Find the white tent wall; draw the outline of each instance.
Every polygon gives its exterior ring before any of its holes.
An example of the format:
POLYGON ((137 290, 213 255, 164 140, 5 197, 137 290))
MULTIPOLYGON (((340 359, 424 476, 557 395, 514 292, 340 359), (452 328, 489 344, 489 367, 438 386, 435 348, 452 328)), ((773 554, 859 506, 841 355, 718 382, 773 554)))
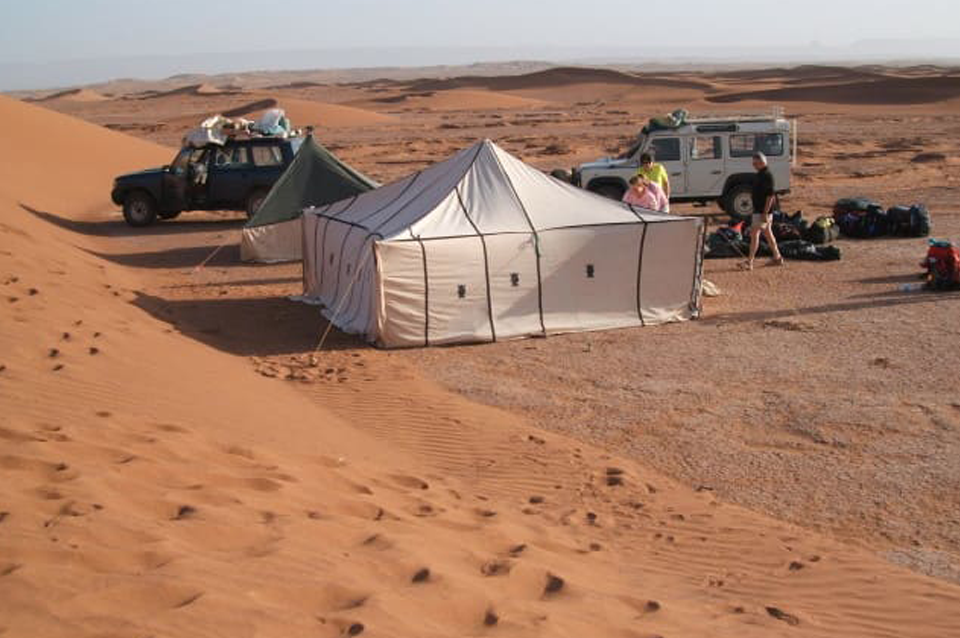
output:
POLYGON ((491 301, 494 326, 498 339, 543 334, 540 313, 540 298, 538 282, 538 265, 535 236, 529 232, 485 236, 490 276, 491 301))
POLYGON ((693 318, 698 311, 700 303, 703 227, 702 223, 676 223, 662 222, 648 224, 646 237, 643 246, 640 273, 639 299, 642 310, 643 325, 652 325, 693 318), (691 249, 697 258, 689 259, 691 249))
POLYGON ((286 221, 263 226, 251 227, 245 227, 242 231, 240 251, 242 261, 250 261, 264 263, 277 263, 291 261, 299 261, 302 257, 301 219, 293 219, 286 221))
POLYGON ((367 334, 367 339, 385 347, 394 347, 426 345, 428 324, 426 309, 429 302, 424 274, 423 250, 420 243, 415 241, 377 242, 375 250, 379 280, 379 294, 377 332, 367 334))
POLYGON ((546 330, 551 333, 640 325, 637 301, 638 258, 645 224, 629 224, 556 229, 540 233, 543 311, 546 330))
POLYGON ((425 277, 428 288, 427 321, 430 345, 439 345, 460 342, 494 341, 494 333, 492 329, 484 250, 481 238, 475 236, 436 240, 422 241, 426 266, 425 277))

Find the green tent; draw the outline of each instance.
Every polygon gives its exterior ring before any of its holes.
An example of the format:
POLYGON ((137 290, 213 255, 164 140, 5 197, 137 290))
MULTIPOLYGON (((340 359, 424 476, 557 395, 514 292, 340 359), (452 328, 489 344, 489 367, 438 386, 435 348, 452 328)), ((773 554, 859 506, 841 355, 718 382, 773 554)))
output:
POLYGON ((244 227, 241 245, 241 257, 244 261, 275 262, 300 260, 302 252, 301 225, 301 211, 308 206, 321 206, 354 196, 380 186, 342 161, 308 135, 301 145, 294 159, 269 192, 255 214, 244 227))

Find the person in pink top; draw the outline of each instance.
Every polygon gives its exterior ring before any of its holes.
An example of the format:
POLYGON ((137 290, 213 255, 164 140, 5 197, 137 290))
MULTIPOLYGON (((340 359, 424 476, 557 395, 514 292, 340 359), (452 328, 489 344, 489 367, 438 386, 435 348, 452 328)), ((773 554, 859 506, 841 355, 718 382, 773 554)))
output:
POLYGON ((630 186, 623 198, 624 202, 634 206, 660 212, 667 212, 669 204, 667 197, 659 185, 639 175, 635 175, 629 180, 630 186))

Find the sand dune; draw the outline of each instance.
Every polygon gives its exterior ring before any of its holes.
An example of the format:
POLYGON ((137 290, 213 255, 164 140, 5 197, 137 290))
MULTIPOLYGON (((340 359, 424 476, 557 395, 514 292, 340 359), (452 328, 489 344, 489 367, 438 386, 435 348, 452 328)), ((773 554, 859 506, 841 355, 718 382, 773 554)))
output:
POLYGON ((102 127, 8 98, 0 96, 0 106, 5 116, 19 123, 17 127, 7 127, 3 132, 4 148, 17 150, 0 154, 0 193, 31 206, 75 210, 102 208, 109 205, 112 180, 115 175, 125 172, 168 163, 175 154, 174 150, 106 130, 102 127))
POLYGON ((342 127, 355 127, 381 124, 393 121, 391 116, 349 106, 311 101, 293 98, 280 98, 268 97, 227 111, 223 114, 233 117, 244 117, 254 119, 269 108, 282 107, 295 126, 342 127))
POLYGON ((131 636, 469 636, 745 636, 904 636, 939 638, 960 634, 960 588, 895 567, 862 550, 716 500, 711 487, 684 488, 642 466, 555 434, 546 434, 516 415, 472 403, 423 379, 415 367, 342 338, 335 348, 312 354, 320 324, 314 308, 295 306, 306 345, 293 355, 287 345, 280 298, 162 300, 171 290, 211 284, 234 295, 228 264, 200 272, 188 267, 136 268, 111 262, 116 254, 210 250, 227 232, 217 228, 200 244, 186 223, 180 236, 83 230, 109 224, 105 188, 116 171, 161 162, 169 150, 14 100, 0 98, 0 116, 25 125, 0 131, 0 391, 0 632, 4 637, 131 636), (251 359, 216 347, 216 340, 230 338, 238 305, 264 318, 242 344, 261 353, 251 359))
POLYGON ((824 83, 826 82, 835 83, 882 79, 888 77, 884 72, 887 68, 882 66, 868 67, 850 67, 819 65, 800 65, 795 67, 755 69, 736 71, 728 71, 717 74, 716 77, 728 80, 749 80, 776 81, 788 84, 824 83))
POLYGON ((724 94, 705 97, 707 101, 715 103, 730 103, 748 100, 777 101, 789 102, 794 101, 858 105, 897 105, 928 104, 960 98, 960 78, 943 77, 931 78, 892 78, 871 81, 816 85, 724 94))
POLYGON ((448 79, 431 80, 423 80, 411 83, 408 88, 415 91, 436 91, 461 88, 482 88, 494 91, 505 91, 562 87, 579 84, 599 84, 698 89, 711 90, 713 85, 695 80, 683 79, 674 79, 666 77, 638 75, 607 69, 599 69, 575 67, 559 67, 542 71, 520 75, 490 76, 466 76, 448 79))
POLYGON ((448 90, 412 92, 405 92, 395 96, 374 99, 373 102, 384 105, 418 109, 426 109, 444 111, 513 109, 534 108, 548 106, 550 102, 491 91, 462 89, 452 89, 448 90))
POLYGON ((236 89, 222 89, 207 83, 201 83, 188 85, 164 91, 147 91, 139 95, 143 99, 152 99, 179 96, 206 96, 229 95, 241 92, 236 89))
POLYGON ((44 102, 48 102, 58 100, 76 102, 93 102, 109 100, 110 98, 91 89, 85 88, 78 88, 57 92, 47 96, 31 101, 44 102))

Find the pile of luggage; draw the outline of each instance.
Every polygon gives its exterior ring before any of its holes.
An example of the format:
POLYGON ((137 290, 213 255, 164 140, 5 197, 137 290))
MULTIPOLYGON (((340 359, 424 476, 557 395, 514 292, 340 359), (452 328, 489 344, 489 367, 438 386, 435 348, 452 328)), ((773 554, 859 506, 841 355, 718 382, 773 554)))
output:
MULTIPOLYGON (((810 223, 803 218, 802 210, 790 215, 776 210, 771 217, 771 229, 776 239, 782 256, 787 259, 815 261, 832 261, 841 259, 841 252, 838 247, 827 245, 839 237, 839 230, 833 216, 822 216, 810 223)), ((722 227, 708 236, 705 245, 705 258, 745 258, 749 251, 749 242, 750 230, 749 222, 745 221, 722 227)), ((771 255, 765 237, 761 233, 758 256, 763 257, 771 255)))
POLYGON ((950 241, 930 239, 927 256, 919 265, 926 271, 927 287, 937 290, 953 290, 960 289, 960 250, 950 241))
POLYGON ((272 108, 267 110, 255 121, 245 119, 241 117, 230 118, 219 114, 208 118, 201 122, 200 126, 187 132, 183 139, 183 145, 199 148, 212 144, 223 146, 230 137, 275 137, 288 138, 303 135, 301 130, 293 128, 283 109, 277 108, 272 108))
POLYGON ((909 206, 896 206, 886 209, 876 202, 866 198, 856 197, 839 199, 834 206, 833 215, 841 234, 847 237, 865 239, 885 236, 908 237, 927 237, 931 231, 931 220, 929 212, 923 204, 916 204, 909 206))

